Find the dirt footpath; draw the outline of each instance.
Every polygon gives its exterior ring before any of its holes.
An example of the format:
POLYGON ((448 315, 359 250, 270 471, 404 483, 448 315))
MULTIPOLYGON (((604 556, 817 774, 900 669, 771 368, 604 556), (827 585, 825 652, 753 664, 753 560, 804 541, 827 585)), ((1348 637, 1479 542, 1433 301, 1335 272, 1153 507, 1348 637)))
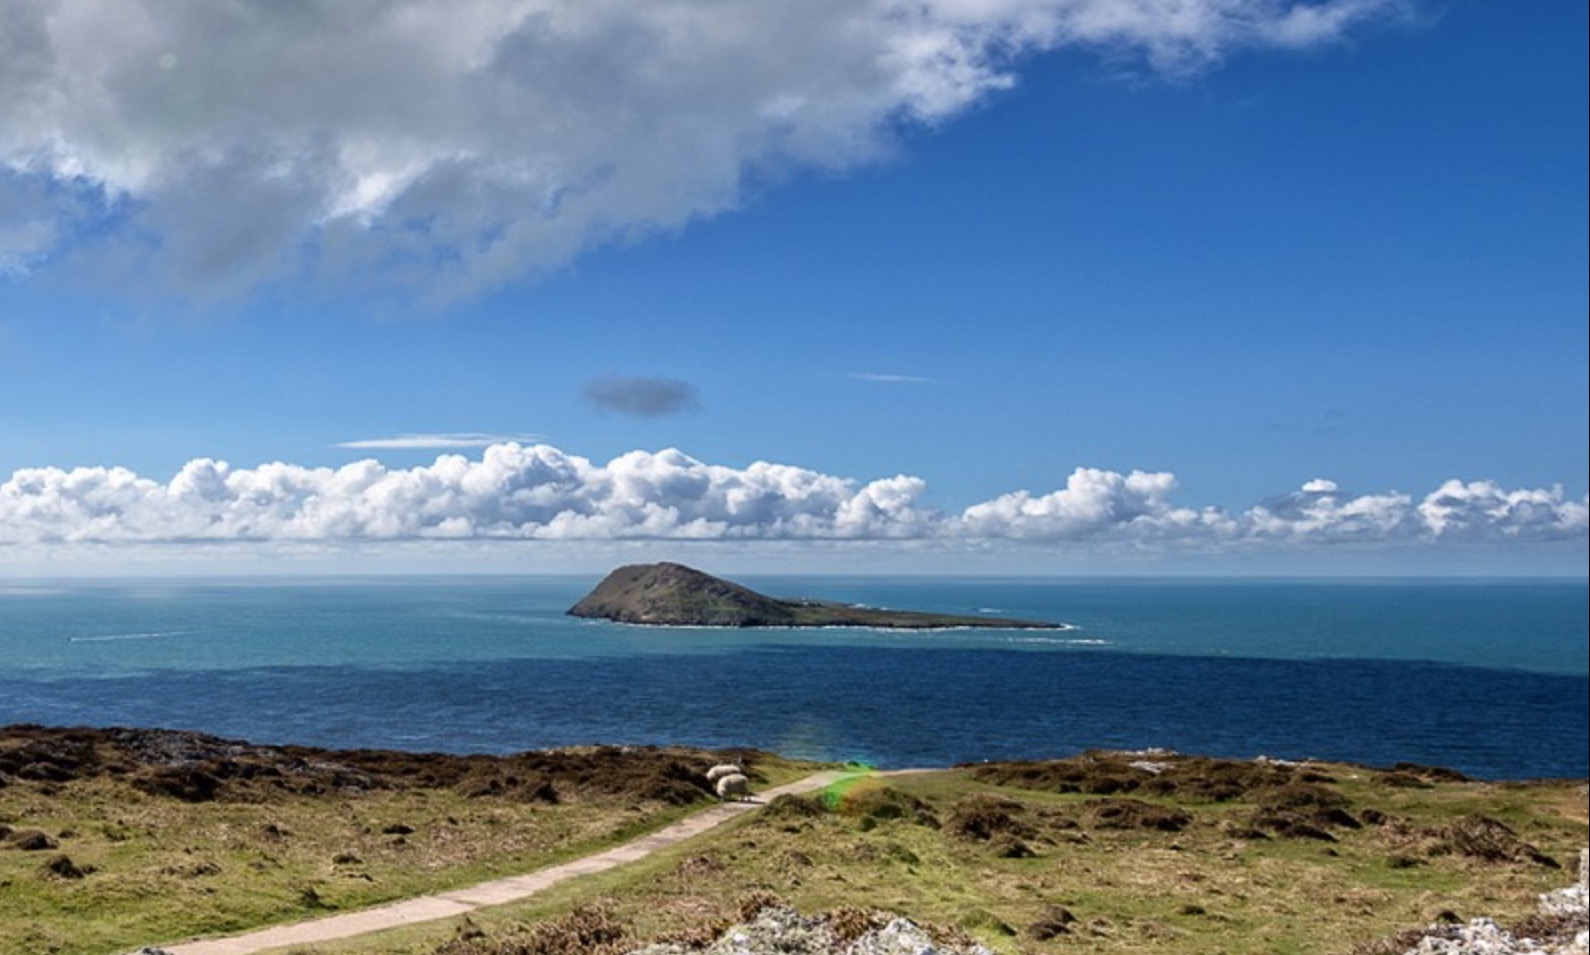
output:
POLYGON ((689 839, 754 809, 781 795, 815 791, 854 775, 830 770, 760 793, 756 801, 723 803, 685 818, 649 835, 596 854, 529 873, 362 910, 307 921, 276 926, 236 936, 193 941, 162 947, 172 955, 247 955, 290 946, 329 941, 405 925, 458 916, 481 908, 525 899, 570 879, 613 869, 689 839))

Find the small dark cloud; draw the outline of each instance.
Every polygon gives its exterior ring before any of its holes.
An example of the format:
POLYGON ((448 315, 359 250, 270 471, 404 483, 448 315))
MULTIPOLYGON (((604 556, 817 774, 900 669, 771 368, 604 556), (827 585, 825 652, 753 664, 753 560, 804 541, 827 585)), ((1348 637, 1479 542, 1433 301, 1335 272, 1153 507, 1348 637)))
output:
POLYGON ((696 388, 688 382, 672 378, 641 376, 602 376, 586 383, 583 396, 594 406, 603 410, 636 417, 649 418, 661 417, 701 409, 696 388))

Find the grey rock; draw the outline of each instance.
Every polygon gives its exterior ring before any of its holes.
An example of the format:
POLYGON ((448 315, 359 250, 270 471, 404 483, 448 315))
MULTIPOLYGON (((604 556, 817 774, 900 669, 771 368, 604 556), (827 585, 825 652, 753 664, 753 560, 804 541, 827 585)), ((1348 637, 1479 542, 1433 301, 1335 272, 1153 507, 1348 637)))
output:
POLYGON ((937 945, 917 926, 905 918, 896 918, 881 929, 869 932, 859 938, 846 949, 845 955, 993 955, 989 950, 980 945, 975 945, 968 949, 951 949, 937 945))
POLYGON ((1540 910, 1543 914, 1576 921, 1575 936, 1568 938, 1534 939, 1517 937, 1487 918, 1477 918, 1462 926, 1436 926, 1429 929, 1419 943, 1404 955, 1590 955, 1590 932, 1586 929, 1590 920, 1590 902, 1587 898, 1587 871, 1590 867, 1590 848, 1580 852, 1579 881, 1575 885, 1540 896, 1540 910))
MULTIPOLYGON (((749 921, 732 926, 705 950, 705 955, 994 955, 984 946, 954 947, 937 944, 918 926, 905 918, 896 918, 882 928, 869 931, 848 945, 842 945, 822 919, 803 916, 787 908, 765 908, 749 921)), ((659 944, 636 950, 627 955, 690 955, 687 949, 671 944, 659 944)))

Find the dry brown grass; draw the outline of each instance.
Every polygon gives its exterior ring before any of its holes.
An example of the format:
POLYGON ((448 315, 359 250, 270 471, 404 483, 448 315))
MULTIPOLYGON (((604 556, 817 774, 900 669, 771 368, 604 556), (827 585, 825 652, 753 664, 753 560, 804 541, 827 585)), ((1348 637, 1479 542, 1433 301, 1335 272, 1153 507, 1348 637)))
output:
POLYGON ((1159 777, 1140 768, 1130 785, 1124 772, 1135 757, 1093 754, 1079 761, 982 766, 923 776, 866 781, 832 794, 782 798, 731 831, 713 835, 680 857, 602 883, 602 898, 635 939, 709 939, 737 914, 730 901, 747 892, 784 900, 801 911, 857 925, 887 911, 978 940, 999 952, 1210 955, 1332 955, 1399 951, 1399 934, 1446 916, 1494 915, 1507 925, 1530 918, 1538 896, 1570 878, 1544 861, 1572 859, 1585 842, 1584 799, 1578 783, 1487 784, 1420 767, 1383 772, 1352 766, 1296 766, 1175 758, 1159 777))
POLYGON ((297 747, 260 747, 191 734, 14 727, 0 730, 0 952, 100 953, 200 934, 223 933, 377 903, 534 869, 602 848, 665 823, 709 799, 701 773, 715 762, 734 757, 754 773, 794 774, 787 763, 749 751, 711 753, 684 749, 588 748, 500 757, 326 751, 297 747))
MULTIPOLYGON (((1587 838, 1583 783, 1484 784, 1426 767, 1364 768, 1095 753, 1063 762, 984 765, 925 775, 853 781, 816 796, 786 797, 704 838, 635 865, 561 887, 549 897, 475 915, 461 925, 315 947, 312 954, 453 955, 606 955, 658 940, 699 948, 760 907, 782 903, 822 917, 832 932, 858 934, 890 912, 906 915, 949 939, 973 938, 1009 955, 1172 953, 1179 955, 1344 955, 1398 951, 1399 933, 1445 917, 1488 915, 1528 926, 1537 895, 1570 879, 1550 863, 1572 860, 1587 838)), ((500 760, 285 750, 239 755, 165 739, 150 764, 86 737, 42 759, 36 734, 10 747, 0 810, 0 951, 99 953, 197 932, 228 931, 522 871, 606 845, 680 814, 678 783, 725 754, 588 749, 500 760), (208 796, 191 775, 154 772, 168 766, 196 768, 218 782, 208 796)), ((749 753, 735 754, 778 782, 809 769, 749 753)))

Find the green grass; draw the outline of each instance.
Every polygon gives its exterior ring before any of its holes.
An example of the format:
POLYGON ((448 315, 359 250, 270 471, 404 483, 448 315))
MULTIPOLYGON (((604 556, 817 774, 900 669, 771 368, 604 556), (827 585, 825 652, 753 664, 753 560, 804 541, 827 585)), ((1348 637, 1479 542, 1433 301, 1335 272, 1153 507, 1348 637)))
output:
MULTIPOLYGON (((1387 826, 1336 830, 1336 840, 1233 838, 1258 808, 1255 802, 1187 803, 1159 797, 1130 797, 1186 812, 1192 819, 1180 832, 1102 828, 1096 824, 1097 796, 989 786, 960 771, 853 784, 840 800, 781 804, 634 866, 568 885, 530 903, 473 914, 470 926, 506 943, 524 936, 524 926, 593 903, 628 927, 635 943, 731 922, 746 896, 768 892, 809 913, 852 907, 883 909, 973 936, 997 952, 1033 954, 1066 952, 1288 955, 1343 953, 1404 929, 1426 925, 1443 911, 1516 919, 1533 912, 1538 894, 1568 884, 1573 874, 1531 862, 1487 862, 1447 852, 1428 834, 1476 812, 1502 820, 1543 851, 1571 866, 1586 839, 1585 804, 1577 783, 1518 786, 1447 782, 1420 789, 1387 787, 1369 772, 1339 766, 1333 786, 1357 813, 1373 807, 1423 834, 1421 843, 1387 826), (1002 858, 999 843, 956 836, 952 820, 970 796, 1009 799, 1033 858, 1002 858), (1043 941, 1032 931, 1060 905, 1075 919, 1065 934, 1043 941), (926 808, 923 819, 895 811, 915 799, 926 808), (1393 865, 1403 855, 1416 864, 1393 865)), ((426 955, 459 930, 457 924, 441 924, 312 950, 319 955, 426 955)))
MULTIPOLYGON (((1022 787, 967 769, 847 783, 828 794, 779 802, 641 862, 563 884, 532 900, 372 936, 293 950, 298 955, 430 955, 465 927, 509 949, 530 924, 595 904, 624 926, 636 946, 657 938, 702 938, 737 918, 742 900, 770 894, 809 914, 851 908, 880 909, 974 937, 999 953, 1338 955, 1398 931, 1427 924, 1443 911, 1513 920, 1533 912, 1538 894, 1567 884, 1588 834, 1581 782, 1522 784, 1403 780, 1358 767, 1316 767, 1326 781, 1290 788, 1266 784, 1223 800, 1140 790, 1106 795, 1022 787), (1337 799, 1355 819, 1381 818, 1382 823, 1328 829, 1333 841, 1262 834, 1253 821, 1285 800, 1337 799), (1499 821, 1566 870, 1521 858, 1486 860, 1459 851, 1449 832, 1479 815, 1499 821), (1074 920, 1052 939, 1035 932, 1061 908, 1074 920), (1185 814, 1178 832, 1146 827, 1177 814, 1185 814)), ((96 955, 199 933, 230 931, 281 920, 348 908, 532 869, 598 849, 676 818, 685 810, 617 801, 521 804, 428 790, 337 799, 296 797, 268 804, 214 803, 196 806, 137 793, 103 780, 48 796, 0 788, 0 822, 75 832, 60 848, 95 871, 80 881, 41 876, 42 854, 0 849, 0 950, 96 955), (400 838, 382 831, 398 821, 416 830, 400 838)), ((771 786, 817 768, 775 761, 763 767, 771 786)))
MULTIPOLYGON (((451 788, 421 788, 332 795, 251 792, 246 799, 189 803, 141 791, 118 779, 102 777, 43 786, 17 781, 0 788, 0 824, 15 830, 42 830, 58 844, 53 850, 21 851, 0 838, 0 952, 100 955, 196 936, 226 934, 453 888, 529 871, 602 850, 668 824, 711 803, 684 806, 624 798, 573 798, 556 804, 463 794, 451 788), (48 869, 47 862, 64 854, 85 877, 64 878, 48 869)), ((757 766, 772 784, 806 775, 817 767, 774 759, 757 766)))

